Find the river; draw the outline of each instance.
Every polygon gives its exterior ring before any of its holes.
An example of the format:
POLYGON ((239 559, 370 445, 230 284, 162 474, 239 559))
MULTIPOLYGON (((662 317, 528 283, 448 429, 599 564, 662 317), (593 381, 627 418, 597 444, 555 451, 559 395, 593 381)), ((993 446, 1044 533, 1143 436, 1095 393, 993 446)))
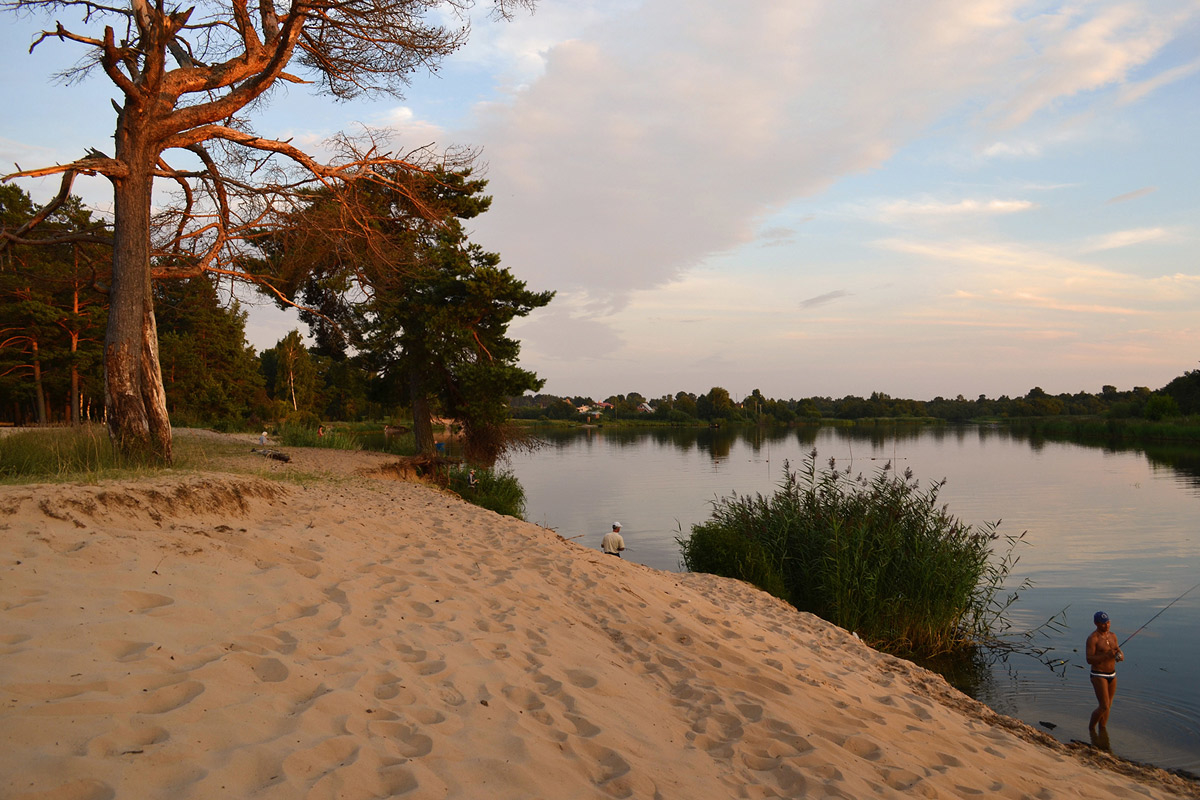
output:
POLYGON ((1200 588, 1175 601, 1200 579, 1200 453, 1184 448, 1148 452, 1030 439, 997 426, 851 428, 825 426, 796 429, 640 429, 588 428, 544 433, 545 447, 511 457, 510 466, 527 493, 527 519, 594 547, 614 521, 621 521, 629 559, 662 570, 681 570, 676 538, 708 518, 713 500, 732 494, 772 493, 788 461, 796 467, 814 447, 822 463, 830 459, 869 476, 889 461, 926 483, 947 478, 941 497, 954 515, 971 524, 1000 521, 999 534, 1026 534, 1009 586, 1031 581, 1009 614, 1017 631, 1036 628, 1061 611, 1058 629, 1046 629, 1034 642, 1049 651, 1042 660, 1022 654, 993 659, 953 682, 974 697, 1059 739, 1090 741, 1128 759, 1200 773, 1200 588), (1106 738, 1090 739, 1086 723, 1095 703, 1082 650, 1097 609, 1106 610, 1121 641, 1153 618, 1128 644, 1106 738))

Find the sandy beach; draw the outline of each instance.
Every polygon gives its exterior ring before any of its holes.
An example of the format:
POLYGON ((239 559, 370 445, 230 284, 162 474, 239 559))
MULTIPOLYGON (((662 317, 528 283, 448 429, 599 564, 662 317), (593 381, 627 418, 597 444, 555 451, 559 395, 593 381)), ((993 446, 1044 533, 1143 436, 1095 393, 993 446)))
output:
POLYGON ((850 634, 741 583, 709 576, 665 573, 599 553, 605 519, 592 531, 553 531, 485 511, 436 488, 400 480, 384 455, 291 449, 287 465, 248 452, 256 440, 244 436, 249 473, 217 468, 194 474, 106 482, 0 487, 0 798, 102 800, 109 798, 720 798, 873 797, 1128 798, 1200 797, 1200 786, 1160 770, 1125 763, 1085 745, 1065 745, 960 694, 935 674, 868 648, 850 634))

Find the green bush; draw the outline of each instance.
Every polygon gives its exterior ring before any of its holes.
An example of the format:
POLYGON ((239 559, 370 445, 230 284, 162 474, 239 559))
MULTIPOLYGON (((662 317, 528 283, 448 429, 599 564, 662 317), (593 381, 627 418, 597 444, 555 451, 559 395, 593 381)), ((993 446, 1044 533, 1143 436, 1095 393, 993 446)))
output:
POLYGON ((1155 421, 1180 416, 1180 410, 1174 398, 1168 395, 1155 394, 1146 400, 1142 413, 1145 419, 1155 421))
POLYGON ((476 483, 474 487, 470 486, 469 466, 450 469, 447 476, 447 486, 471 503, 507 516, 524 519, 525 509, 525 496, 523 487, 511 472, 479 468, 475 469, 476 483))
POLYGON ((781 599, 788 600, 789 596, 779 564, 773 561, 759 542, 743 531, 714 520, 713 522, 694 526, 691 538, 680 541, 683 565, 690 571, 717 574, 746 581, 781 599))
POLYGON ((993 556, 995 524, 974 530, 937 503, 944 481, 922 488, 909 471, 898 477, 887 464, 870 480, 838 470, 832 459, 827 470, 817 470, 815 449, 798 475, 785 463, 784 477, 773 496, 736 496, 715 501, 711 519, 694 526, 690 538, 679 540, 685 568, 742 579, 861 636, 866 641, 895 653, 927 656, 971 646, 994 635, 994 628, 1006 626, 1003 613, 1012 599, 1000 603, 996 597, 1015 562, 1010 551, 997 561, 993 556))

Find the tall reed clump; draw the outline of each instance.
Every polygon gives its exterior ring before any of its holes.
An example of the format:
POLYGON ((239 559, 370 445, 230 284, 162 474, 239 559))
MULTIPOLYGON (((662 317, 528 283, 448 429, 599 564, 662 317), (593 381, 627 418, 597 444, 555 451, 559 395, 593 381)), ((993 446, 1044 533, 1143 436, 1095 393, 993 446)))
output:
POLYGON ((471 486, 469 473, 470 469, 466 467, 450 469, 447 475, 447 486, 471 503, 503 515, 524 519, 526 500, 524 490, 517 478, 511 472, 479 468, 475 469, 475 486, 471 486))
POLYGON ((87 425, 76 427, 38 429, 5 435, 0 440, 0 479, 11 481, 16 480, 64 478, 82 475, 97 475, 106 470, 120 469, 127 466, 112 446, 106 429, 99 425, 87 425))
POLYGON ((1015 597, 997 598, 1014 563, 1011 551, 1017 540, 1010 537, 1008 553, 997 559, 993 553, 996 523, 975 529, 959 520, 936 502, 945 480, 923 488, 909 471, 897 476, 888 463, 869 479, 838 470, 832 458, 827 470, 818 470, 816 450, 808 455, 799 474, 785 464, 784 477, 773 496, 736 496, 715 501, 711 520, 694 526, 690 537, 679 540, 684 568, 743 579, 795 605, 856 633, 875 646, 902 655, 930 656, 961 649, 995 637, 997 627, 1007 627, 1004 612, 1015 597))

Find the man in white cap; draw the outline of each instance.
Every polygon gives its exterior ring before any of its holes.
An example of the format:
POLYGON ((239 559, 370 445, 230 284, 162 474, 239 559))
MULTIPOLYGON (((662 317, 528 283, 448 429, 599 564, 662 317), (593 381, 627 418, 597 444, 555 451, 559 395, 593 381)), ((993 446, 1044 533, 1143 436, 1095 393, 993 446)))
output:
POLYGON ((612 531, 608 533, 604 536, 601 544, 601 548, 604 553, 616 556, 620 558, 625 546, 622 536, 620 534, 621 524, 615 521, 612 526, 612 531))

